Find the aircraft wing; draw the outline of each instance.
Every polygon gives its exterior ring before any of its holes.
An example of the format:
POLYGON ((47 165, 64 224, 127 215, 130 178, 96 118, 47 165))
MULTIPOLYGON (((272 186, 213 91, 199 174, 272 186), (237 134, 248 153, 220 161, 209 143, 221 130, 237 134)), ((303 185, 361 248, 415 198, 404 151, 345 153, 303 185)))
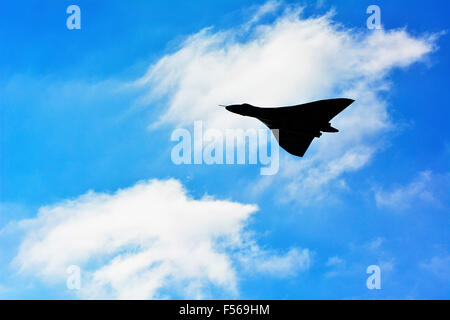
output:
POLYGON ((328 122, 347 107, 355 101, 351 99, 341 98, 335 99, 321 100, 304 104, 286 107, 282 108, 282 112, 286 112, 286 114, 292 116, 305 118, 322 122, 328 122))
POLYGON ((322 100, 304 104, 292 106, 275 108, 259 108, 259 115, 253 117, 256 117, 271 129, 279 129, 279 135, 277 138, 279 145, 288 152, 294 155, 301 157, 304 155, 314 138, 320 136, 320 132, 324 124, 328 122, 348 106, 355 101, 351 99, 340 98, 334 99, 322 100), (292 123, 298 123, 298 128, 292 128, 292 123))
POLYGON ((303 156, 315 137, 314 135, 306 133, 300 133, 302 134, 296 133, 288 132, 284 130, 278 130, 278 136, 274 133, 275 137, 276 137, 279 144, 283 149, 292 154, 296 156, 303 157, 303 156))

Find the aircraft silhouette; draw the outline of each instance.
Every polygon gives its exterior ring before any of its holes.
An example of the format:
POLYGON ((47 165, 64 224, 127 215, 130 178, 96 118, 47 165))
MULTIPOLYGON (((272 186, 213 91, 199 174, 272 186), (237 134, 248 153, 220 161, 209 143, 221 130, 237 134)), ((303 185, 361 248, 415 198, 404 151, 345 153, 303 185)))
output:
POLYGON ((354 100, 345 98, 321 100, 304 104, 284 107, 264 108, 253 106, 246 103, 238 105, 232 105, 224 106, 228 111, 245 116, 253 117, 258 119, 271 129, 279 129, 279 136, 275 135, 280 146, 292 155, 302 157, 312 142, 314 138, 318 138, 323 134, 320 132, 328 132, 333 133, 338 132, 338 129, 332 127, 330 121, 338 114, 354 102, 354 100))

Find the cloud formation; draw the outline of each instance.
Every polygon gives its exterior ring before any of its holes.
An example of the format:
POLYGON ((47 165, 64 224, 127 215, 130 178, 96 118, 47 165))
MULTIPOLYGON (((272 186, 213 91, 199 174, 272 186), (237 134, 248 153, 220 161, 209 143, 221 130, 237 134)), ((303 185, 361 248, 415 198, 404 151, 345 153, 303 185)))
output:
POLYGON ((22 274, 29 274, 48 280, 64 283, 67 277, 66 270, 71 265, 80 266, 82 273, 82 284, 79 296, 85 298, 164 298, 168 296, 180 296, 186 298, 208 297, 212 288, 218 288, 227 298, 238 295, 238 272, 251 265, 256 266, 252 271, 270 274, 274 272, 292 275, 309 267, 309 252, 295 247, 285 255, 271 254, 259 248, 246 231, 249 217, 259 209, 254 205, 249 205, 207 197, 197 200, 190 198, 181 184, 176 180, 151 180, 141 182, 130 188, 119 190, 113 194, 89 192, 75 199, 40 208, 36 218, 21 221, 17 224, 26 232, 18 253, 13 262, 22 274), (243 265, 241 252, 255 252, 243 265))
POLYGON ((246 102, 256 105, 267 106, 293 105, 326 98, 345 97, 356 99, 355 103, 333 121, 333 125, 342 131, 337 135, 326 134, 314 142, 304 159, 294 159, 286 154, 282 159, 279 177, 266 178, 256 190, 261 191, 276 181, 287 187, 281 191, 287 201, 293 200, 305 203, 321 199, 330 186, 346 186, 342 175, 364 167, 380 147, 380 136, 392 127, 387 104, 379 94, 389 89, 388 74, 395 68, 404 68, 423 59, 435 49, 435 36, 414 37, 404 29, 392 30, 361 30, 349 29, 333 20, 333 13, 308 18, 302 16, 302 8, 270 3, 258 10, 248 22, 229 30, 218 30, 207 28, 187 38, 176 51, 163 57, 151 66, 143 77, 136 82, 139 86, 148 87, 150 100, 164 101, 167 106, 161 113, 160 119, 151 125, 189 126, 196 120, 203 120, 206 126, 222 129, 227 128, 262 126, 257 120, 238 116, 217 107, 218 104, 230 104, 246 102))
POLYGON ((387 208, 400 211, 408 209, 415 205, 422 203, 425 203, 433 205, 437 207, 441 207, 444 205, 440 200, 440 192, 436 192, 440 185, 448 189, 448 175, 437 175, 428 170, 419 173, 411 182, 406 185, 394 187, 390 190, 376 190, 375 197, 376 202, 379 207, 387 208))
POLYGON ((428 261, 420 263, 419 266, 423 269, 433 273, 436 276, 445 281, 450 281, 450 255, 443 255, 439 256, 435 256, 433 257, 428 261))

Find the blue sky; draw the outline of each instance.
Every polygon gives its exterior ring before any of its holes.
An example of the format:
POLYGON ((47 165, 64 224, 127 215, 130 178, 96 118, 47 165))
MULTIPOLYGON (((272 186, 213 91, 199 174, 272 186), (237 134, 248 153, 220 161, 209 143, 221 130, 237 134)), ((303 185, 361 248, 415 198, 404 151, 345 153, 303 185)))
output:
POLYGON ((450 294, 450 248, 449 235, 450 139, 448 127, 449 69, 448 10, 447 2, 405 1, 379 1, 383 30, 366 29, 366 9, 372 1, 332 2, 194 1, 76 1, 81 10, 81 30, 66 29, 68 1, 15 1, 0 4, 0 96, 1 124, 0 147, 0 298, 126 298, 360 299, 448 299, 450 294), (349 94, 358 101, 335 122, 341 133, 314 143, 304 159, 296 159, 280 150, 280 172, 272 177, 260 177, 258 165, 174 165, 171 160, 171 133, 176 127, 192 128, 193 120, 251 127, 254 122, 241 122, 221 113, 216 104, 246 101, 265 104, 291 104, 349 94), (81 291, 67 290, 65 268, 70 265, 80 265, 84 284, 81 291), (379 264, 382 274, 382 290, 366 289, 366 267, 379 264), (149 263, 137 271, 119 263, 140 257, 149 263), (244 80, 247 76, 261 79, 254 88, 244 80), (185 226, 177 224, 180 212, 187 220, 185 226), (139 241, 129 236, 138 226, 139 241), (188 250, 193 250, 191 264, 185 261, 188 250), (254 46, 266 54, 254 56, 254 46), (114 273, 118 265, 123 278, 114 273), (151 125, 165 118, 157 128, 151 125), (263 80, 271 74, 274 82, 263 80), (302 6, 302 12, 291 13, 302 6))

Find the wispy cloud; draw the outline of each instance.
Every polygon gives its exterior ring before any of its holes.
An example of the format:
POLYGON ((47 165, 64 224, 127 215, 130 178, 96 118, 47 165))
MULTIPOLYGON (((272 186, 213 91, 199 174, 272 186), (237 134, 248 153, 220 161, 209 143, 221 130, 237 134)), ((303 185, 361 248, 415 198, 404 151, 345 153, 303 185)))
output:
POLYGON ((294 276, 300 272, 308 270, 312 262, 312 253, 307 249, 301 250, 297 248, 292 248, 285 254, 270 253, 267 251, 262 250, 257 246, 253 246, 250 250, 241 252, 239 259, 245 268, 250 271, 273 276, 280 277, 294 276))
POLYGON ((385 241, 385 239, 381 237, 378 237, 366 243, 362 244, 362 248, 369 251, 374 252, 379 250, 382 246, 385 241))
POLYGON ((336 266, 345 264, 345 260, 344 260, 337 256, 334 256, 329 258, 326 264, 326 266, 336 266))
POLYGON ((325 277, 330 278, 332 278, 343 274, 346 270, 345 271, 346 265, 346 261, 338 256, 334 256, 329 258, 325 265, 330 270, 325 273, 325 277))
POLYGON ((243 270, 240 252, 257 252, 249 258, 248 264, 259 266, 253 271, 286 273, 290 275, 309 266, 309 252, 294 248, 285 255, 277 253, 271 254, 259 248, 245 229, 250 215, 257 211, 257 206, 214 199, 210 197, 196 200, 189 197, 180 183, 175 180, 151 180, 141 182, 132 187, 120 190, 112 194, 89 192, 75 199, 40 208, 37 218, 19 221, 18 226, 26 232, 18 253, 13 262, 21 274, 34 276, 48 281, 64 283, 68 266, 75 265, 81 267, 83 278, 80 296, 86 298, 161 298, 171 294, 189 298, 208 297, 210 288, 219 288, 224 296, 238 296, 237 272, 243 270))
POLYGON ((404 186, 397 186, 388 191, 382 190, 375 191, 375 199, 378 206, 396 210, 406 210, 418 203, 425 203, 437 206, 441 206, 441 203, 434 193, 434 184, 438 184, 438 177, 430 171, 422 171, 411 182, 404 186))
POLYGON ((0 284, 0 296, 2 296, 7 292, 9 291, 8 288, 0 284))
POLYGON ((390 251, 385 238, 377 237, 369 241, 361 243, 351 243, 348 251, 344 251, 338 257, 337 255, 329 257, 325 264, 326 268, 324 276, 328 278, 347 277, 355 277, 364 272, 369 265, 378 265, 382 271, 384 275, 390 276, 395 272, 396 260, 390 251))
POLYGON ((429 261, 427 261, 420 263, 420 267, 424 270, 431 272, 436 276, 443 280, 450 281, 450 255, 442 255, 440 256, 436 256, 432 257, 429 261))
POLYGON ((281 5, 282 5, 280 1, 267 1, 266 3, 260 6, 257 6, 252 16, 248 22, 243 26, 243 29, 247 31, 256 23, 257 23, 265 16, 270 14, 274 14, 280 9, 281 5))

